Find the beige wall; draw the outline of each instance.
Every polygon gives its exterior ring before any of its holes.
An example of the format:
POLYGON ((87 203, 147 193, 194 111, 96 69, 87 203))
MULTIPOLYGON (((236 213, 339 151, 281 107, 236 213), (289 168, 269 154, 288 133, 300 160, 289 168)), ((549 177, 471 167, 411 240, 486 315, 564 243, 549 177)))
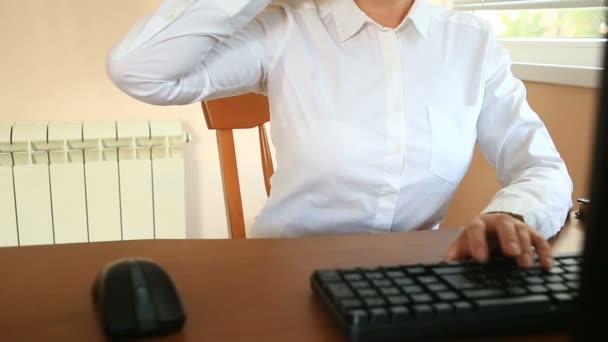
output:
MULTIPOLYGON (((114 87, 106 76, 104 63, 107 51, 137 19, 159 7, 161 0, 1 0, 0 5, 0 41, 2 45, 0 57, 0 74, 3 80, 0 86, 0 124, 68 121, 73 122, 114 120, 118 119, 145 120, 156 118, 176 118, 183 121, 185 128, 192 134, 194 141, 186 147, 187 219, 189 237, 227 237, 226 223, 216 144, 215 134, 207 130, 198 104, 180 107, 157 107, 144 104, 129 98, 114 87)), ((241 180, 244 185, 245 214, 251 219, 259 209, 265 197, 258 152, 253 148, 257 142, 256 132, 243 132, 235 135, 242 165, 241 180)))
MULTIPOLYGON (((189 237, 221 238, 227 236, 225 215, 215 136, 205 128, 199 105, 176 107, 155 107, 138 102, 121 93, 110 83, 105 74, 104 62, 107 51, 137 19, 152 11, 160 4, 161 0, 53 0, 1 0, 0 5, 0 40, 2 47, 0 70, 3 80, 0 86, 0 124, 67 121, 92 121, 121 119, 144 120, 155 118, 179 118, 195 139, 186 148, 187 220, 189 237)), ((595 90, 537 84, 528 84, 531 104, 546 122, 571 170, 575 183, 575 197, 585 193, 589 148, 588 138, 595 99, 595 90)), ((454 201, 444 226, 460 225, 484 206, 498 186, 493 171, 478 153, 454 201)), ((263 204, 265 198, 255 131, 236 133, 246 222, 251 223, 263 204)))

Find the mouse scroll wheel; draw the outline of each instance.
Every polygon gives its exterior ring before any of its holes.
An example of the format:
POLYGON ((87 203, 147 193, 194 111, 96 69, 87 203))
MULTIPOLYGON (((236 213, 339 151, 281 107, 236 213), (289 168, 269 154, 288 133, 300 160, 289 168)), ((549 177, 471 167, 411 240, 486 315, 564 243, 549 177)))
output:
POLYGON ((139 302, 143 304, 149 302, 149 296, 148 292, 145 288, 144 286, 137 286, 136 291, 136 295, 138 299, 139 302))
POLYGON ((132 279, 135 290, 135 294, 140 303, 144 304, 148 304, 150 301, 150 294, 146 287, 146 283, 144 275, 142 270, 140 266, 133 262, 132 266, 133 268, 132 279))

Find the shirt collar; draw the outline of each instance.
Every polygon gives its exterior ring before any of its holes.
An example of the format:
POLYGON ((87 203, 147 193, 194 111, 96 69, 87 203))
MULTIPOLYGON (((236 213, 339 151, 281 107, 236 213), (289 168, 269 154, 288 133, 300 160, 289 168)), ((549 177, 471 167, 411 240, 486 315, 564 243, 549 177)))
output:
POLYGON ((415 1, 407 17, 412 21, 420 35, 426 40, 428 38, 428 34, 430 22, 432 14, 432 8, 430 4, 425 0, 415 0, 415 1))
MULTIPOLYGON (((332 15, 335 21, 340 42, 347 40, 358 32, 366 22, 373 22, 356 4, 353 0, 331 0, 323 2, 328 6, 327 9, 332 15)), ((397 28, 398 31, 408 20, 412 21, 420 35, 427 40, 430 19, 431 15, 431 8, 426 0, 415 0, 413 5, 404 21, 397 28)))

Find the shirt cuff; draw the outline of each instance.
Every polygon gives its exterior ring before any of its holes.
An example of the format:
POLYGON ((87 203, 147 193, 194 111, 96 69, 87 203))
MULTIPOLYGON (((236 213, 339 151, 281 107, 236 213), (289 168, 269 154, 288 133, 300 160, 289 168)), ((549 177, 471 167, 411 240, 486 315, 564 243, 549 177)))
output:
POLYGON ((551 226, 551 220, 548 220, 546 209, 530 203, 529 202, 518 198, 516 199, 496 198, 484 209, 482 210, 481 214, 487 214, 495 212, 509 213, 523 217, 524 222, 543 235, 543 237, 548 238, 556 234, 560 227, 555 228, 551 226))

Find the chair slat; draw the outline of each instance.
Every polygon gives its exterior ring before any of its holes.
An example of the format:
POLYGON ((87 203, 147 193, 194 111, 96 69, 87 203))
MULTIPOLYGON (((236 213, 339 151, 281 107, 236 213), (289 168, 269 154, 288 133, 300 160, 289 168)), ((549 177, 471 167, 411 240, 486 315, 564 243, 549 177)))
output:
POLYGON ((207 125, 209 129, 234 129, 253 128, 262 125, 270 120, 269 107, 267 97, 257 94, 250 93, 243 95, 216 99, 203 102, 203 108, 207 125))
POLYGON ((267 195, 270 194, 271 186, 270 179, 274 172, 274 168, 269 144, 264 124, 270 121, 268 100, 264 95, 250 93, 243 95, 203 101, 202 107, 208 129, 216 130, 224 193, 227 219, 231 238, 236 239, 246 238, 244 218, 238 173, 238 168, 233 133, 232 129, 242 129, 258 127, 261 158, 264 182, 267 195))
POLYGON ((217 137, 220 160, 220 164, 223 181, 224 192, 225 198, 227 219, 232 239, 242 239, 246 238, 239 179, 238 174, 238 169, 234 144, 233 131, 227 129, 217 130, 217 137))
POLYGON ((265 185, 267 195, 269 197, 271 188, 270 179, 273 175, 274 171, 273 163, 269 145, 266 132, 264 125, 259 125, 259 135, 261 156, 262 168, 264 177, 265 185))

